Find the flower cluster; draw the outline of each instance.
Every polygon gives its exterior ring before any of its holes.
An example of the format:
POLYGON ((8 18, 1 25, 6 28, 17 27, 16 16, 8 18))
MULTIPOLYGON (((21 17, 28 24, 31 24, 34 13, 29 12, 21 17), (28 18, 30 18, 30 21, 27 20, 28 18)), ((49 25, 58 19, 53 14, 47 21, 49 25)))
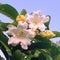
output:
POLYGON ((8 31, 7 29, 6 33, 13 36, 9 38, 8 43, 9 44, 13 45, 14 46, 18 45, 19 43, 23 49, 28 49, 28 46, 31 45, 31 42, 36 35, 40 35, 44 37, 50 38, 56 35, 51 31, 50 30, 46 30, 47 28, 45 25, 45 23, 49 21, 49 17, 44 15, 41 15, 41 12, 39 10, 32 13, 33 14, 28 14, 28 12, 25 16, 23 15, 18 15, 16 19, 16 20, 18 23, 17 27, 13 25, 8 25, 8 31))

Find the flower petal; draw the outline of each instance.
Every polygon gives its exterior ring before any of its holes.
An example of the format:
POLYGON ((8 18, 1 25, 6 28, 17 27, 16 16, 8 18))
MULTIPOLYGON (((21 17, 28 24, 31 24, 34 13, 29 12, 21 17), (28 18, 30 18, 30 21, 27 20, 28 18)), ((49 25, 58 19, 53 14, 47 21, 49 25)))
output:
POLYGON ((35 30, 32 29, 28 29, 27 32, 28 33, 27 36, 29 38, 34 38, 36 34, 35 30))
POLYGON ((43 23, 45 23, 49 21, 49 17, 44 15, 43 14, 40 18, 40 22, 43 23))
POLYGON ((25 22, 20 22, 22 21, 18 22, 17 30, 18 29, 27 29, 28 28, 28 24, 25 22))
POLYGON ((21 47, 24 49, 28 49, 28 46, 31 45, 31 40, 27 38, 25 38, 21 40, 20 43, 21 47))
POLYGON ((44 24, 40 24, 39 27, 40 31, 45 31, 46 27, 47 28, 44 24))
POLYGON ((38 25, 34 25, 32 22, 30 25, 29 23, 29 28, 36 30, 38 27, 38 25))
POLYGON ((38 16, 42 13, 40 12, 42 11, 38 10, 33 12, 34 14, 32 15, 36 16, 34 15, 38 16))
POLYGON ((14 46, 17 46, 15 45, 19 44, 20 40, 19 39, 15 37, 11 37, 8 41, 9 46, 10 44, 14 46))

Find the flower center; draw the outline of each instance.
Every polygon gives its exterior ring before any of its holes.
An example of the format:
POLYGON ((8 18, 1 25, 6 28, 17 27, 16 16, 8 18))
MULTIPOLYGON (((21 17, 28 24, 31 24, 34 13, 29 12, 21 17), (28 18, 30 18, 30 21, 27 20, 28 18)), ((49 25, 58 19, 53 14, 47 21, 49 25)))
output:
POLYGON ((25 38, 26 37, 26 33, 23 31, 21 30, 17 32, 16 35, 18 38, 25 38))
POLYGON ((33 24, 36 25, 38 25, 38 21, 37 20, 33 20, 33 24))

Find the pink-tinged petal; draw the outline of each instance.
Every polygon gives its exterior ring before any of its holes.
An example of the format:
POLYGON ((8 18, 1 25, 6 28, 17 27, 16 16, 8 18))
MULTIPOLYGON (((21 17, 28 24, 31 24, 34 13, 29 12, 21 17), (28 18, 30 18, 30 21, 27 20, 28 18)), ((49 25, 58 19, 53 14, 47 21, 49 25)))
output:
POLYGON ((27 17, 26 16, 26 21, 27 23, 31 23, 31 21, 32 21, 34 17, 31 15, 27 17))
POLYGON ((39 27, 40 31, 45 31, 46 27, 47 28, 44 24, 40 24, 39 27))
POLYGON ((49 16, 46 16, 46 21, 44 22, 48 22, 49 20, 49 16))
POLYGON ((35 30, 32 29, 28 29, 27 32, 28 33, 27 36, 29 38, 34 38, 36 34, 35 30))
POLYGON ((20 38, 20 42, 24 44, 25 45, 30 45, 31 43, 30 44, 31 40, 28 38, 20 38))
POLYGON ((17 32, 17 29, 8 29, 6 32, 6 34, 14 36, 16 36, 17 32))
POLYGON ((32 22, 30 25, 29 23, 29 28, 36 30, 38 26, 33 24, 32 22))
POLYGON ((25 22, 20 22, 22 21, 18 22, 17 30, 18 29, 27 29, 28 28, 28 24, 25 22))
POLYGON ((41 12, 39 9, 38 11, 34 11, 33 17, 34 16, 36 16, 34 15, 38 16, 42 13, 41 12))
POLYGON ((49 21, 49 17, 44 15, 43 14, 40 18, 40 23, 45 23, 49 21))
POLYGON ((22 38, 12 37, 8 40, 8 44, 14 46, 18 45, 20 42, 21 47, 24 49, 28 49, 28 46, 31 45, 31 40, 28 38, 22 38))
POLYGON ((27 50, 28 48, 28 46, 21 43, 22 44, 20 44, 23 49, 27 50))
POLYGON ((13 25, 9 25, 6 27, 10 30, 17 29, 15 28, 18 28, 13 25))
POLYGON ((23 38, 20 42, 21 47, 24 49, 28 49, 28 46, 31 45, 31 40, 28 38, 23 38))
POLYGON ((15 36, 14 32, 12 32, 8 30, 9 31, 4 32, 9 35, 15 36))
POLYGON ((8 30, 5 32, 6 34, 15 36, 15 32, 17 31, 17 27, 16 27, 13 25, 8 25, 8 30))
POLYGON ((31 15, 28 13, 25 15, 26 18, 31 15))
POLYGON ((19 44, 20 40, 19 39, 15 37, 11 37, 8 41, 8 44, 10 45, 17 46, 15 45, 19 44))

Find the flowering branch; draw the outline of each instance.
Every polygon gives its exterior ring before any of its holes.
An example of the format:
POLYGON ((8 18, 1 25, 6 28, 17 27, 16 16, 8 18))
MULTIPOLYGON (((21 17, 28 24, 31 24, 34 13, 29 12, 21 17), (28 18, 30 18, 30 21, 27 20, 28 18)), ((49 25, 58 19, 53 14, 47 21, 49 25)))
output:
POLYGON ((49 28, 49 25, 51 17, 49 15, 45 16, 47 15, 42 15, 40 10, 36 11, 35 10, 32 14, 28 13, 27 13, 25 9, 22 10, 20 14, 19 15, 15 8, 7 4, 0 4, 0 13, 1 13, 12 19, 13 19, 13 23, 8 23, 0 22, 0 42, 2 47, 2 44, 4 48, 2 48, 6 50, 6 53, 3 54, 9 53, 6 55, 8 55, 7 60, 56 60, 54 59, 58 60, 58 57, 56 57, 60 55, 60 47, 54 43, 49 40, 56 37, 60 37, 60 32, 55 31, 51 31, 49 28), (4 30, 5 34, 3 32, 4 30))

